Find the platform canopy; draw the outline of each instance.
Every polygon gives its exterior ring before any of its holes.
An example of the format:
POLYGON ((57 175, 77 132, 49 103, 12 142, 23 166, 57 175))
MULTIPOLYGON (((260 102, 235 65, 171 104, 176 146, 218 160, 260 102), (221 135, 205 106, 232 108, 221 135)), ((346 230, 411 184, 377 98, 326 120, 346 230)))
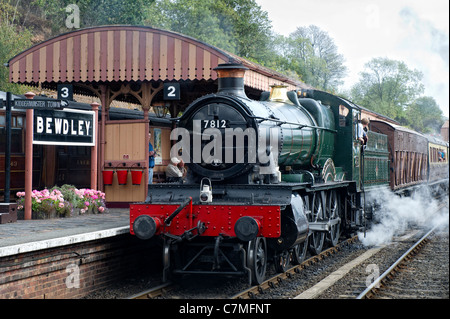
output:
POLYGON ((245 77, 246 89, 250 90, 250 97, 258 98, 260 92, 269 90, 272 84, 286 84, 290 90, 306 86, 302 83, 288 78, 274 71, 187 36, 181 34, 143 26, 122 26, 116 25, 82 29, 63 34, 38 44, 13 57, 9 62, 10 82, 32 85, 40 85, 44 88, 55 89, 58 83, 70 83, 74 85, 74 92, 87 95, 97 95, 107 109, 113 99, 141 104, 144 110, 150 108, 152 103, 160 99, 157 94, 162 88, 162 83, 177 81, 181 83, 182 100, 188 103, 202 94, 215 92, 214 84, 217 76, 213 69, 219 64, 229 62, 240 63, 250 68, 245 77))

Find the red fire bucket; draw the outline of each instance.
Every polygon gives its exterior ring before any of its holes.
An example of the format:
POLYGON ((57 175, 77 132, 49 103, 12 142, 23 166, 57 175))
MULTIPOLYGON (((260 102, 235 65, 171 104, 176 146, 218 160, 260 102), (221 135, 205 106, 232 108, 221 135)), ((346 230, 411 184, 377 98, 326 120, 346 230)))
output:
POLYGON ((141 170, 131 170, 132 182, 133 185, 140 185, 141 183, 143 171, 141 170))
POLYGON ((117 174, 118 182, 119 185, 126 185, 127 183, 128 170, 117 170, 117 174))
POLYGON ((112 170, 108 170, 106 171, 102 171, 103 179, 104 186, 105 185, 112 185, 113 179, 113 175, 114 171, 112 170))

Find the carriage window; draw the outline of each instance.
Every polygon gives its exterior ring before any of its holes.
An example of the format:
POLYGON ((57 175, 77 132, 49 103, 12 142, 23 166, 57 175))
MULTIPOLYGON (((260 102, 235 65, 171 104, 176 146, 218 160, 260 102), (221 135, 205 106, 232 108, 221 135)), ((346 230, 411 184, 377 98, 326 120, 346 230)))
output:
MULTIPOLYGON (((23 116, 12 116, 11 119, 11 153, 16 154, 24 154, 24 135, 23 128, 24 120, 23 116)), ((3 114, 0 118, 0 153, 5 153, 6 135, 6 120, 3 114)))
POLYGON ((11 153, 24 153, 23 131, 23 129, 21 128, 13 128, 11 134, 11 153))
POLYGON ((23 117, 19 116, 18 116, 17 119, 17 127, 23 127, 23 122, 24 124, 23 117))
POLYGON ((12 125, 13 127, 17 127, 21 128, 24 127, 24 117, 22 116, 13 116, 13 120, 12 125))
POLYGON ((446 150, 434 147, 430 147, 430 161, 431 163, 442 162, 446 162, 448 161, 447 154, 446 150))
POLYGON ((5 117, 4 115, 0 115, 0 153, 5 153, 6 133, 5 126, 5 117))

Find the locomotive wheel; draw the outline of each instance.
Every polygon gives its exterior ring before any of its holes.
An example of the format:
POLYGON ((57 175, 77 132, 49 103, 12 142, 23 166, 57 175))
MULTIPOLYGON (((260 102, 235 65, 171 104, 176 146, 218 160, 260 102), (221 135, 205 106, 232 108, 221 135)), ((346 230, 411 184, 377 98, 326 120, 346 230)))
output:
POLYGON ((170 241, 166 239, 164 240, 163 249, 163 282, 167 282, 169 278, 170 274, 170 267, 171 269, 170 260, 170 241))
POLYGON ((295 246, 294 247, 292 251, 292 262, 294 265, 298 265, 302 263, 305 259, 307 251, 308 245, 308 241, 309 237, 307 237, 305 241, 302 243, 295 246))
POLYGON ((261 237, 257 237, 249 242, 249 245, 247 255, 248 266, 252 273, 252 284, 257 285, 255 284, 260 284, 264 281, 267 265, 267 247, 265 238, 261 237))
MULTIPOLYGON (((331 190, 328 194, 327 200, 326 219, 333 220, 339 217, 339 199, 336 190, 331 190)), ((329 241, 330 241, 332 246, 336 246, 339 241, 340 236, 341 232, 340 222, 332 225, 331 226, 327 236, 329 241)))
POLYGON ((275 263, 274 261, 275 268, 277 272, 282 273, 288 270, 290 261, 291 259, 290 252, 286 250, 285 250, 280 253, 280 254, 275 256, 275 263))
MULTIPOLYGON (((324 213, 322 197, 320 192, 316 192, 318 193, 314 193, 313 198, 311 203, 311 207, 310 222, 324 222, 324 213)), ((325 239, 326 233, 321 231, 313 231, 310 237, 309 245, 309 249, 311 253, 315 255, 320 253, 322 251, 325 239)))

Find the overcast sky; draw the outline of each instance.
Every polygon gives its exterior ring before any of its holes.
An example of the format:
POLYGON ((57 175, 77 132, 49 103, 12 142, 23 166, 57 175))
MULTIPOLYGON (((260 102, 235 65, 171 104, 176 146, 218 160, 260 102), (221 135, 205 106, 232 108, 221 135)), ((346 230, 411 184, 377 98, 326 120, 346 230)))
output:
POLYGON ((364 68, 364 64, 375 57, 386 57, 391 59, 404 61, 410 69, 420 70, 424 75, 422 82, 425 86, 424 95, 434 97, 447 118, 449 114, 449 0, 443 0, 264 0, 255 0, 268 14, 275 32, 286 36, 295 31, 297 27, 315 25, 329 34, 333 39, 338 48, 338 52, 344 56, 348 70, 348 75, 345 79, 344 89, 350 88, 359 78, 359 74, 364 68))

